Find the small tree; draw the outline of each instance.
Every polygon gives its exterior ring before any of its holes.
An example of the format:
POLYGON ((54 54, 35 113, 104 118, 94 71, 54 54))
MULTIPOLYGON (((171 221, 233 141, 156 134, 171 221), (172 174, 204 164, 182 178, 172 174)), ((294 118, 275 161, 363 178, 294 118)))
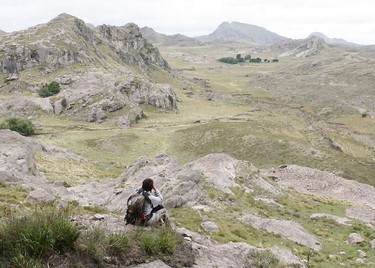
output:
POLYGON ((35 130, 31 120, 30 120, 26 118, 10 118, 4 121, 0 126, 1 129, 9 129, 17 132, 24 136, 30 136, 34 134, 35 132, 35 130))
POLYGON ((246 55, 244 59, 249 61, 251 59, 251 55, 246 55))

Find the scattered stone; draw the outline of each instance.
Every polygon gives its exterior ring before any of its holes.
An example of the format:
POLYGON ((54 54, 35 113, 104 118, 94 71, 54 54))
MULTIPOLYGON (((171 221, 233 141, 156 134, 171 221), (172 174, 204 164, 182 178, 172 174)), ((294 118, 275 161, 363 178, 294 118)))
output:
POLYGON ((357 250, 358 254, 359 252, 359 257, 362 258, 368 257, 367 256, 367 255, 364 251, 360 250, 357 250))
POLYGON ((338 254, 342 255, 346 255, 347 253, 343 251, 342 251, 338 254))
POLYGON ((371 249, 375 250, 375 239, 374 239, 370 241, 370 243, 371 249))
POLYGON ((100 214, 95 214, 91 219, 95 221, 100 221, 105 219, 105 216, 100 214))
POLYGON ((351 244, 358 244, 364 242, 364 240, 361 236, 356 233, 351 233, 348 238, 348 243, 351 244))
POLYGON ((45 190, 41 189, 36 189, 38 190, 31 191, 28 195, 25 201, 32 204, 38 204, 36 203, 43 204, 51 204, 55 202, 56 201, 56 197, 45 190))
POLYGON ((365 226, 373 230, 375 230, 375 226, 374 225, 370 223, 366 223, 365 226))
POLYGON ((366 261, 365 260, 361 258, 358 258, 354 261, 357 263, 361 264, 365 264, 366 261))
POLYGON ((8 81, 14 81, 19 79, 18 75, 15 73, 13 73, 9 75, 6 79, 8 81))
POLYGON ((287 265, 287 267, 298 267, 303 268, 307 267, 306 264, 289 250, 285 249, 283 249, 277 246, 274 246, 270 248, 271 252, 279 259, 281 263, 287 265))
POLYGON ((163 262, 159 260, 157 260, 149 263, 145 263, 138 265, 133 266, 129 266, 129 268, 156 268, 154 267, 161 268, 172 268, 163 262))
POLYGON ((203 229, 209 232, 214 233, 218 232, 219 230, 219 229, 216 223, 211 221, 203 221, 201 225, 203 229))

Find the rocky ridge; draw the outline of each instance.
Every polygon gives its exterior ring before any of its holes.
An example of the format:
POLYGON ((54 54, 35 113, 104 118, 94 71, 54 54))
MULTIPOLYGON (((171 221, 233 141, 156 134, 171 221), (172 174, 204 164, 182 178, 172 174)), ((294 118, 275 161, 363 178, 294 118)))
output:
MULTIPOLYGON (((171 72, 169 65, 161 56, 158 49, 144 39, 137 26, 132 23, 119 27, 104 25, 99 26, 94 29, 90 28, 81 20, 67 14, 62 14, 46 24, 38 25, 22 31, 12 33, 1 37, 0 42, 0 72, 4 77, 4 84, 0 86, 0 92, 8 94, 6 99, 0 101, 0 107, 9 107, 12 114, 20 116, 36 116, 41 113, 65 114, 81 120, 92 122, 100 122, 111 119, 120 127, 127 128, 144 116, 139 104, 149 104, 161 111, 177 111, 177 99, 172 86, 158 83, 155 79, 150 77, 150 73, 157 70, 167 73, 171 72), (61 90, 59 94, 43 101, 37 101, 37 97, 30 97, 30 93, 35 96, 41 85, 53 81, 60 82, 61 90), (23 100, 19 101, 19 95, 24 95, 23 100), (50 105, 43 103, 49 101, 50 105)), ((0 115, 6 115, 3 111, 0 115)))
POLYGON ((191 37, 186 36, 181 34, 167 35, 160 33, 157 32, 153 29, 149 27, 142 27, 144 28, 140 28, 140 32, 141 32, 143 37, 149 42, 155 45, 168 46, 199 46, 203 45, 201 42, 191 37))

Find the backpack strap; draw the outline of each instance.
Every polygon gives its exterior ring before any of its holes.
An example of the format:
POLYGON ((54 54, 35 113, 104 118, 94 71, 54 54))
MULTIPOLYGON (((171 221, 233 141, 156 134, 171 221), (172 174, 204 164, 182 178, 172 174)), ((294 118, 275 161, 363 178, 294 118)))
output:
POLYGON ((143 190, 142 190, 141 194, 145 197, 145 201, 146 201, 150 204, 152 209, 153 209, 153 205, 149 197, 150 194, 147 192, 143 190))
POLYGON ((145 201, 148 202, 151 206, 152 210, 151 211, 147 216, 146 214, 146 222, 151 219, 152 216, 154 212, 154 208, 152 202, 149 197, 150 194, 142 189, 141 188, 140 194, 141 194, 145 197, 145 201))

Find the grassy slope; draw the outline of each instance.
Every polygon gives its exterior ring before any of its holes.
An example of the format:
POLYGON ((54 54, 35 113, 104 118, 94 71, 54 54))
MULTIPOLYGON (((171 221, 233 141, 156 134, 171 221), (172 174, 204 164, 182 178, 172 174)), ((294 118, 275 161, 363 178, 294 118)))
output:
MULTIPOLYGON (((231 65, 219 63, 215 59, 224 56, 235 55, 236 51, 244 53, 245 48, 239 47, 227 48, 223 47, 173 48, 160 48, 164 56, 173 68, 182 70, 177 74, 178 82, 169 75, 160 72, 152 73, 158 79, 173 85, 179 98, 179 114, 169 114, 157 113, 150 107, 143 107, 147 118, 132 129, 125 131, 119 130, 108 124, 95 125, 48 117, 41 120, 42 132, 47 134, 40 135, 41 140, 63 146, 86 157, 109 176, 117 176, 121 171, 123 166, 130 164, 143 155, 154 156, 163 152, 177 157, 183 164, 211 152, 226 152, 240 159, 249 160, 259 167, 268 167, 283 164, 297 164, 334 172, 347 178, 361 181, 374 185, 373 171, 375 167, 374 153, 375 147, 375 125, 373 119, 363 117, 347 105, 334 106, 327 108, 325 104, 331 97, 314 98, 315 103, 311 106, 311 96, 308 88, 315 85, 306 84, 306 96, 297 91, 298 102, 294 103, 288 98, 278 97, 282 91, 300 87, 307 78, 311 82, 313 74, 318 78, 330 72, 324 64, 333 69, 343 67, 335 58, 331 61, 324 58, 306 59, 282 58, 279 63, 231 65), (296 79, 282 83, 286 70, 293 68, 301 72, 296 79), (221 101, 207 101, 207 95, 211 90, 225 96, 234 96, 221 101), (183 77, 208 79, 208 87, 187 82, 183 77), (340 152, 320 142, 324 138, 328 138, 341 147, 340 152), (310 74, 310 69, 303 71, 304 66, 310 66, 315 61, 322 61, 315 73, 310 74), (305 98, 307 103, 302 107, 299 102, 305 98), (192 96, 186 92, 192 92, 192 96)), ((272 59, 274 55, 260 55, 272 59)), ((324 91, 327 80, 320 87, 324 91)))

